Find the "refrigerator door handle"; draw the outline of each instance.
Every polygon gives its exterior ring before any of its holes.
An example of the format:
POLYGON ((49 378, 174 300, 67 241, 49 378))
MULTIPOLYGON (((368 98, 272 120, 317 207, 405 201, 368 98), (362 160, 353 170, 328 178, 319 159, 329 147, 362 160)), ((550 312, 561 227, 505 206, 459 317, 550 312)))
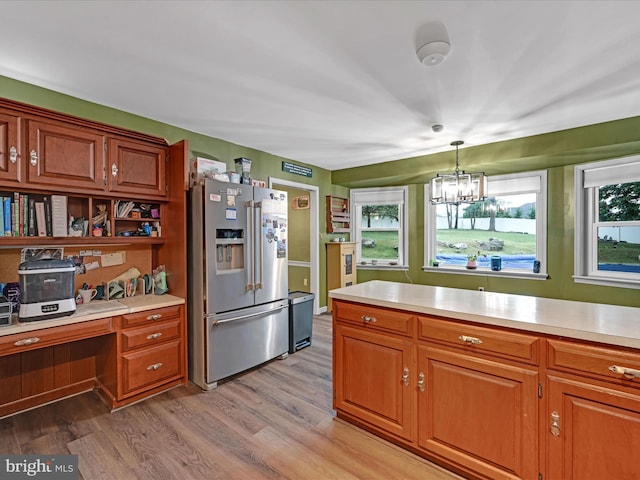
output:
POLYGON ((259 237, 259 257, 258 264, 259 278, 256 279, 255 288, 257 290, 263 288, 263 268, 264 248, 264 244, 262 236, 262 230, 260 227, 262 224, 262 202, 256 202, 255 207, 258 212, 258 219, 260 223, 258 227, 259 229, 253 237, 254 241, 258 241, 257 234, 260 233, 259 237))
POLYGON ((249 233, 246 239, 246 245, 249 257, 249 264, 246 269, 247 275, 247 284, 245 288, 246 291, 253 291, 255 286, 254 281, 254 271, 255 257, 253 245, 254 233, 254 214, 253 209, 254 205, 254 201, 248 201, 244 204, 247 210, 247 229, 249 233))
POLYGON ((226 319, 215 321, 212 322, 212 327, 226 323, 245 319, 272 314, 280 311, 285 307, 281 307, 273 309, 266 311, 262 311, 255 313, 244 315, 226 319))

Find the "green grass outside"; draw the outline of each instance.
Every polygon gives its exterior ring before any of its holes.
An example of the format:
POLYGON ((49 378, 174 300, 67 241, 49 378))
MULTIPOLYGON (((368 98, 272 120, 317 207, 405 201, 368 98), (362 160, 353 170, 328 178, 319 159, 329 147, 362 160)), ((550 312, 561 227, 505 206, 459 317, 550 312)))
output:
POLYGON ((504 255, 511 255, 536 254, 536 236, 529 234, 505 232, 491 232, 484 230, 456 229, 439 229, 437 232, 437 240, 449 244, 455 244, 464 243, 469 247, 465 250, 459 250, 438 244, 436 253, 443 254, 460 253, 465 254, 480 251, 481 254, 497 254, 498 252, 480 249, 476 245, 476 241, 481 241, 488 242, 490 238, 497 238, 504 241, 504 249, 498 253, 504 255))
POLYGON ((625 264, 633 264, 637 265, 640 261, 640 244, 627 243, 625 242, 615 243, 611 241, 601 241, 598 242, 598 263, 625 264))
MULTIPOLYGON (((498 254, 505 255, 536 254, 536 236, 530 234, 503 232, 491 232, 480 230, 458 229, 441 229, 436 232, 438 240, 449 244, 464 243, 469 246, 465 251, 438 245, 437 250, 438 254, 465 254, 477 251, 489 255, 498 253, 477 249, 476 241, 488 241, 491 237, 500 239, 504 241, 504 249, 498 254)), ((598 262, 603 263, 636 264, 640 262, 640 244, 606 242, 600 241, 598 248, 598 262)), ((375 246, 371 248, 362 246, 362 257, 389 260, 398 259, 397 247, 398 243, 397 233, 379 231, 375 232, 363 232, 363 238, 375 241, 375 246)))
POLYGON ((398 235, 396 232, 380 231, 364 232, 363 230, 362 235, 363 239, 375 241, 375 247, 365 247, 363 242, 361 253, 364 258, 368 258, 390 260, 398 260, 398 252, 396 247, 398 246, 398 235))

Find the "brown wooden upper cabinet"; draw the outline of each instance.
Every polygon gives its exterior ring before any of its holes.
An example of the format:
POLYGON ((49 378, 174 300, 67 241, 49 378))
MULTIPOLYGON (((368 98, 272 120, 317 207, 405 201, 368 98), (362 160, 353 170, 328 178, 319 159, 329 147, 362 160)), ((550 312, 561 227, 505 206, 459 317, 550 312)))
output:
POLYGON ((12 114, 10 111, 0 111, 0 181, 8 180, 6 181, 18 182, 22 181, 21 157, 20 130, 20 116, 12 114))
POLYGON ((108 187, 110 191, 128 194, 146 195, 150 197, 166 197, 166 148, 118 138, 110 138, 108 148, 109 153, 107 171, 108 187))
POLYGON ((39 120, 28 120, 28 144, 25 150, 27 170, 27 183, 34 185, 95 190, 105 190, 104 181, 105 137, 100 133, 85 129, 80 129, 52 122, 46 122, 39 120))

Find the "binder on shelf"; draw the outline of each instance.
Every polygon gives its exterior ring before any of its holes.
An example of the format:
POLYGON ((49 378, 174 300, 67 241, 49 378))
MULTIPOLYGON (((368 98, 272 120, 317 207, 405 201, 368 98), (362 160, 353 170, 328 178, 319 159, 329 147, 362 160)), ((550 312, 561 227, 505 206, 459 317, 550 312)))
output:
POLYGON ((46 222, 45 207, 44 202, 35 202, 36 218, 36 224, 38 236, 43 237, 47 235, 46 230, 46 222))
POLYGON ((67 196, 61 195, 51 195, 51 213, 52 237, 64 237, 68 236, 67 219, 67 202, 68 204, 67 196))
POLYGON ((11 197, 3 197, 4 209, 4 236, 12 236, 12 226, 11 203, 11 197))

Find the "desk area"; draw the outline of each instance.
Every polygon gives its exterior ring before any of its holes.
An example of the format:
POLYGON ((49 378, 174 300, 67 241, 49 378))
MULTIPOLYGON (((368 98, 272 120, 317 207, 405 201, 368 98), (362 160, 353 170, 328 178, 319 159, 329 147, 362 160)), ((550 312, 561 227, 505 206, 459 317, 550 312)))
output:
POLYGON ((0 392, 0 418, 69 396, 95 389, 108 408, 116 409, 172 387, 187 384, 186 329, 184 299, 171 295, 145 295, 118 300, 92 302, 78 307, 74 315, 44 321, 13 323, 0 329, 0 378, 4 385, 0 392))

